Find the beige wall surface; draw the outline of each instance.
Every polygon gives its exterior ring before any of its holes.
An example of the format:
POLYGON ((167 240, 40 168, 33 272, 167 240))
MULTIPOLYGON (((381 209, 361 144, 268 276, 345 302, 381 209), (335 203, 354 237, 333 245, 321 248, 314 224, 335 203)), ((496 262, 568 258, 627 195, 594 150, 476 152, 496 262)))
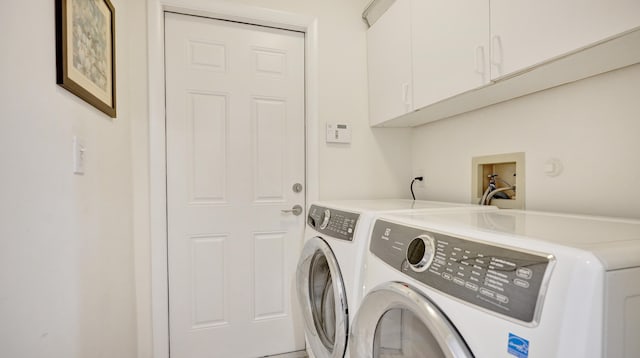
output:
POLYGON ((130 68, 126 53, 127 1, 115 0, 117 26, 118 118, 113 120, 56 84, 54 0, 25 1, 11 0, 4 3, 0 15, 0 36, 2 79, 0 86, 0 332, 0 355, 4 357, 50 357, 54 358, 117 357, 136 357, 135 295, 133 273, 132 196, 130 97, 128 90, 130 68), (85 175, 73 175, 72 140, 74 135, 81 137, 87 147, 85 175))
POLYGON ((424 169, 426 184, 424 189, 417 192, 419 198, 453 201, 469 201, 471 188, 471 157, 516 152, 525 152, 526 209, 640 218, 640 150, 640 64, 618 70, 422 126, 415 129, 412 135, 412 167, 424 169), (545 174, 545 163, 551 159, 559 160, 563 168, 560 175, 553 177, 545 174))

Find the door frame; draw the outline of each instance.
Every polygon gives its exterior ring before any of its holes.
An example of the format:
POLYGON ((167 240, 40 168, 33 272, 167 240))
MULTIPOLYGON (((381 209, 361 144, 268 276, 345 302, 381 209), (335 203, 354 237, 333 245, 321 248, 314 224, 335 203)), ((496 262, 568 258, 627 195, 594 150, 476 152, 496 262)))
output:
MULTIPOLYGON (((306 204, 317 199, 319 194, 318 179, 319 155, 318 100, 318 41, 317 18, 309 16, 214 0, 148 0, 147 5, 148 64, 149 126, 149 212, 151 291, 151 342, 154 358, 169 358, 168 271, 166 177, 166 144, 164 36, 164 12, 170 12, 221 19, 303 32, 305 36, 305 165, 306 204)), ((138 322, 138 334, 143 329, 148 329, 144 323, 138 322)))

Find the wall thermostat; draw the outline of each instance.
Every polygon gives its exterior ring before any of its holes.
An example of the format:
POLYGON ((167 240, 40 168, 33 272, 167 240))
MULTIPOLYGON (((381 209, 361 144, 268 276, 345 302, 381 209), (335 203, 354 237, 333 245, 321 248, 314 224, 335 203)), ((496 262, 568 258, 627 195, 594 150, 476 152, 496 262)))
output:
POLYGON ((326 143, 351 143, 351 127, 347 124, 326 124, 326 143))

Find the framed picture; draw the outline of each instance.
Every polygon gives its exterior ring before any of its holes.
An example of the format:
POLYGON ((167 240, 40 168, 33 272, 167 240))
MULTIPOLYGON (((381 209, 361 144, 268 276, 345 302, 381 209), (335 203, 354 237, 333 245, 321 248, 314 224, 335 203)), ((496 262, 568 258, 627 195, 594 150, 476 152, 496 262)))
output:
POLYGON ((56 41, 57 83, 111 117, 116 118, 116 82, 115 59, 115 9, 109 0, 56 0, 56 41))

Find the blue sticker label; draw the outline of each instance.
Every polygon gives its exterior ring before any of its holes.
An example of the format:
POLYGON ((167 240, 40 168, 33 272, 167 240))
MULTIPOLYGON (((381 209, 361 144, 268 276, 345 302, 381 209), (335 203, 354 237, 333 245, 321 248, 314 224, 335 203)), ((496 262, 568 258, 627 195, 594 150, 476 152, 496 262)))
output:
POLYGON ((515 356, 519 358, 527 358, 529 350, 529 341, 514 334, 510 333, 509 332, 508 349, 508 353, 515 356))

